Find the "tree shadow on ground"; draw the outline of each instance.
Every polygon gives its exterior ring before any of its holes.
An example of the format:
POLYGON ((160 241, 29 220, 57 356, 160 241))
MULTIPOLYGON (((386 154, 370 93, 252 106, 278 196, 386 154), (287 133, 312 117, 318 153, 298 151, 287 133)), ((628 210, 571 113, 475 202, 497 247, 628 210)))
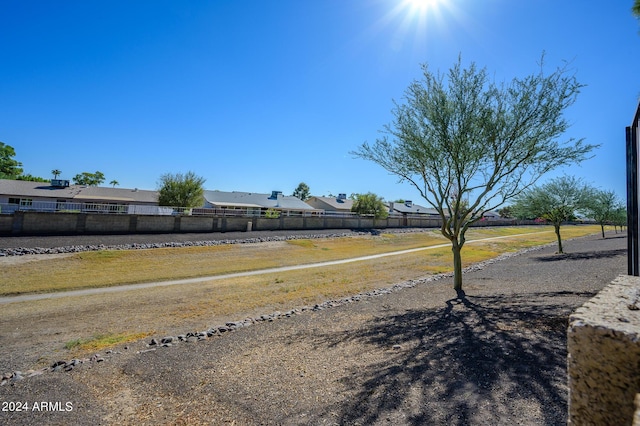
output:
POLYGON ((616 250, 593 251, 557 254, 553 255, 536 257, 535 260, 543 262, 548 262, 566 260, 580 260, 603 259, 612 258, 620 256, 626 256, 628 250, 624 249, 614 249, 616 250))
POLYGON ((592 293, 568 292, 489 296, 467 296, 461 292, 458 297, 447 301, 446 306, 434 309, 409 311, 403 314, 379 318, 358 330, 338 336, 324 336, 328 345, 336 345, 353 340, 385 349, 386 360, 359 367, 350 377, 343 378, 344 384, 356 393, 341 410, 340 424, 365 424, 388 423, 417 425, 432 424, 460 425, 477 424, 566 424, 567 413, 566 358, 566 333, 569 315, 578 299, 592 297, 592 293))

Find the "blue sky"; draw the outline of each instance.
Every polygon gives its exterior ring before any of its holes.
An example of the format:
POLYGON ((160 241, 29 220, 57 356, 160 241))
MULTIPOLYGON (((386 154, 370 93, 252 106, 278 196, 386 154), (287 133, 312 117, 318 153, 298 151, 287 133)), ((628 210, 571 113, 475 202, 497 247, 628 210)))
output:
POLYGON ((49 178, 53 168, 63 171, 61 178, 71 179, 76 173, 100 171, 126 188, 155 189, 161 174, 192 171, 206 179, 205 188, 227 191, 268 192, 280 190, 289 195, 302 180, 308 184, 313 195, 374 192, 388 200, 411 199, 419 203, 417 192, 375 164, 353 158, 349 153, 365 141, 374 142, 384 125, 390 122, 393 100, 400 100, 411 81, 420 77, 420 63, 428 63, 431 70, 446 72, 459 58, 486 68, 497 82, 536 73, 543 50, 549 72, 569 61, 579 81, 587 85, 566 115, 573 124, 566 136, 602 145, 588 162, 549 175, 571 174, 625 197, 625 127, 630 125, 640 94, 640 25, 630 12, 632 0, 601 1, 591 0, 442 0, 420 11, 402 0, 226 0, 46 1, 0 0, 0 141, 14 147, 26 173, 49 178))

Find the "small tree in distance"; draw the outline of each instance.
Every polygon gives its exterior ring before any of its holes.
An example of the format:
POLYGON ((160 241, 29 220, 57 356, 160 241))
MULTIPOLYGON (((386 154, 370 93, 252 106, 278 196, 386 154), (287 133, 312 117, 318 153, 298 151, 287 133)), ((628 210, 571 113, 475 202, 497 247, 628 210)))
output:
POLYGON ((560 230, 562 223, 575 219, 577 214, 587 211, 592 198, 593 190, 575 177, 564 176, 553 180, 539 187, 532 187, 519 195, 512 207, 515 215, 520 219, 534 219, 541 218, 551 223, 554 227, 558 244, 558 253, 564 253, 560 230))
POLYGON ((442 221, 441 232, 452 244, 454 271, 454 288, 460 295, 462 291, 462 264, 461 253, 469 226, 481 219, 484 212, 494 210, 532 185, 544 174, 561 166, 582 161, 595 146, 584 144, 582 140, 558 141, 569 126, 562 113, 574 103, 582 85, 563 67, 547 75, 541 70, 522 79, 515 78, 509 85, 492 83, 485 69, 478 69, 474 63, 464 70, 460 58, 447 74, 448 82, 442 75, 433 73, 423 64, 423 80, 412 83, 405 92, 404 104, 396 103, 392 122, 384 128, 385 135, 372 145, 364 143, 353 154, 357 157, 372 161, 415 187, 428 204, 437 210, 442 221))
POLYGON ((614 226, 614 229, 617 234, 618 230, 618 226, 622 232, 623 227, 627 226, 627 211, 626 206, 619 206, 614 213, 612 222, 614 226))
POLYGON ((190 208, 203 206, 204 200, 204 190, 203 185, 206 180, 190 171, 185 174, 179 173, 174 174, 168 173, 161 175, 158 185, 158 189, 159 195, 158 202, 160 206, 183 207, 190 208))
POLYGON ((501 218, 509 219, 513 217, 512 210, 513 209, 509 206, 504 206, 504 207, 500 209, 497 211, 501 218))
POLYGON ((621 207, 621 203, 618 199, 614 191, 594 190, 589 200, 587 208, 587 214, 601 226, 602 238, 605 238, 604 225, 613 223, 616 215, 621 207))
POLYGON ((310 196, 310 189, 309 187, 306 183, 302 182, 296 187, 292 195, 293 196, 303 201, 306 201, 310 196))
POLYGON ((388 217, 388 211, 385 206, 382 198, 373 193, 370 192, 365 194, 353 194, 354 203, 350 211, 363 215, 372 215, 377 219, 384 219, 388 217))

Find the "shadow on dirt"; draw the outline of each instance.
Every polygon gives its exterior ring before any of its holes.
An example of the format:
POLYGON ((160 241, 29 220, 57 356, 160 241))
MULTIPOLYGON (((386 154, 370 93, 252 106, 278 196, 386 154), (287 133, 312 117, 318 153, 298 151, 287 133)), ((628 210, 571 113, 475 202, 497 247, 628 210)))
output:
POLYGON ((458 297, 447 301, 445 307, 429 310, 409 311, 405 314, 379 318, 357 331, 339 336, 326 336, 326 344, 335 345, 355 339, 369 345, 381 347, 388 351, 387 360, 353 371, 353 376, 342 379, 347 387, 356 390, 356 394, 341 410, 340 424, 369 424, 385 422, 419 425, 430 424, 464 425, 471 424, 507 424, 509 419, 552 425, 566 423, 567 413, 566 360, 566 333, 568 318, 577 297, 590 298, 592 293, 565 292, 491 296, 466 296, 462 291, 458 297), (537 306, 535 300, 547 299, 537 306))
POLYGON ((542 262, 549 262, 565 260, 580 260, 603 259, 613 258, 615 257, 627 255, 627 249, 614 249, 616 250, 594 251, 570 253, 557 254, 553 255, 537 257, 535 259, 542 262))
POLYGON ((612 236, 610 235, 607 236, 606 239, 626 239, 628 236, 626 234, 620 233, 621 234, 616 233, 616 234, 612 236))

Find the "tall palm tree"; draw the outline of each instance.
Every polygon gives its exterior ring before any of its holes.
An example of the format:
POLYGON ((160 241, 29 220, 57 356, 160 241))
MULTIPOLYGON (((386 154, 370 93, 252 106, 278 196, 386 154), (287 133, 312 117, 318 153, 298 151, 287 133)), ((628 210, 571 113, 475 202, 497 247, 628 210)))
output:
POLYGON ((114 186, 119 185, 119 182, 117 180, 113 180, 109 183, 113 186, 111 187, 116 187, 114 186))
POLYGON ((60 174, 62 173, 61 171, 57 169, 54 169, 50 172, 54 175, 54 179, 57 179, 60 174))

